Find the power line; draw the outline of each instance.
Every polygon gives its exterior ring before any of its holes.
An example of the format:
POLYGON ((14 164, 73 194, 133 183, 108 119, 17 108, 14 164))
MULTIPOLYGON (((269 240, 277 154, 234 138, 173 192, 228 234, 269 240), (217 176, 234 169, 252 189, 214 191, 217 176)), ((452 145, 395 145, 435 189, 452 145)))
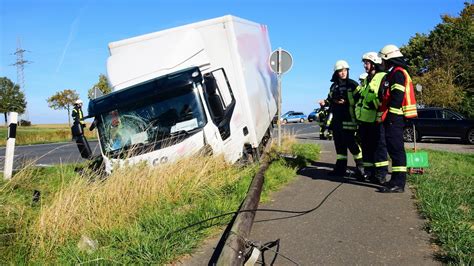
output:
MULTIPOLYGON (((20 88, 20 90, 24 93, 26 98, 25 86, 24 67, 27 64, 29 64, 33 62, 24 59, 24 53, 28 51, 21 48, 21 41, 19 36, 17 39, 17 46, 16 51, 12 54, 16 56, 16 61, 13 65, 12 63, 11 66, 16 66, 17 70, 17 84, 20 88)), ((29 121, 28 107, 26 105, 25 111, 23 115, 25 120, 29 121)))

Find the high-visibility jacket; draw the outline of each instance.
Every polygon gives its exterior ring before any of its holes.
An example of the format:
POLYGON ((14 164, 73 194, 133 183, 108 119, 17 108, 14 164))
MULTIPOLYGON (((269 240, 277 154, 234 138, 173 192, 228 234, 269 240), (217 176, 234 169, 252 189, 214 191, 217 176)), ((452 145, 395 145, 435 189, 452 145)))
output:
POLYGON ((320 126, 325 125, 328 117, 328 111, 323 107, 322 106, 317 114, 318 120, 318 121, 320 125, 320 126))
POLYGON ((382 91, 383 93, 381 103, 377 113, 377 122, 383 122, 387 116, 388 112, 398 115, 402 115, 408 118, 412 118, 417 117, 416 101, 412 81, 409 75, 406 70, 401 67, 396 67, 387 74, 382 86, 382 91), (389 106, 390 95, 390 91, 396 89, 404 91, 404 96, 401 108, 396 108, 389 106), (402 72, 405 78, 405 82, 404 86, 396 83, 392 85, 392 76, 398 71, 402 72))
POLYGON ((85 125, 85 122, 83 120, 83 113, 81 108, 73 108, 72 112, 72 116, 74 120, 74 121, 79 123, 85 125))
POLYGON ((346 81, 340 84, 338 82, 334 82, 330 87, 330 91, 326 100, 330 107, 329 111, 332 115, 332 123, 337 124, 342 124, 342 128, 346 130, 357 130, 357 124, 355 120, 354 108, 355 102, 353 97, 355 91, 358 84, 354 81, 348 78, 346 81), (346 102, 343 104, 337 104, 336 101, 343 99, 346 102))
POLYGON ((359 93, 360 95, 359 99, 356 105, 355 110, 356 119, 359 121, 371 123, 376 121, 377 116, 377 112, 380 102, 378 98, 378 91, 381 83, 386 74, 385 72, 379 72, 374 75, 369 82, 368 79, 364 80, 363 84, 359 93))

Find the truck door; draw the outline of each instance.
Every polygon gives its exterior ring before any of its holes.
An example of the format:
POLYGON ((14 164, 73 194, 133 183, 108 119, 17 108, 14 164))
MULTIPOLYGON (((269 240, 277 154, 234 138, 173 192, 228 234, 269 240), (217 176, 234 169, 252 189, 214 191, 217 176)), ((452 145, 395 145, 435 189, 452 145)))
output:
POLYGON ((220 68, 204 75, 204 96, 206 100, 207 106, 211 115, 212 122, 218 131, 217 137, 221 143, 221 149, 228 158, 235 156, 230 153, 239 153, 242 147, 233 147, 234 141, 232 141, 233 137, 232 133, 231 122, 232 116, 236 107, 236 101, 230 85, 229 81, 223 68, 220 68))

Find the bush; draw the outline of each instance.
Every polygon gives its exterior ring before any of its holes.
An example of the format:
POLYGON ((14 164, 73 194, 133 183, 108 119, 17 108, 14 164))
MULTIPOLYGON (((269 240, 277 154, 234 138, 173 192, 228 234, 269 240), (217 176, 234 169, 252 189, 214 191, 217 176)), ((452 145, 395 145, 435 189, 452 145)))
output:
POLYGON ((19 123, 18 124, 18 125, 23 126, 29 126, 33 125, 31 123, 31 121, 20 119, 19 123))

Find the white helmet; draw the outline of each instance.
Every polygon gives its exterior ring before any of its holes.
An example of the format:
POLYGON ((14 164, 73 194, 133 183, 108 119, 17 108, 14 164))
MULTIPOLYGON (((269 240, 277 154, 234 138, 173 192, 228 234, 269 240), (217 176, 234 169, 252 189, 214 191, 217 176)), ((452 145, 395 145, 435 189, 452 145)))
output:
POLYGON ((375 64, 381 64, 382 62, 382 58, 375 52, 366 52, 362 57, 362 61, 364 60, 368 60, 374 63, 375 64))
POLYGON ((83 101, 79 99, 75 101, 74 104, 81 104, 82 106, 83 102, 83 101))
POLYGON ((390 44, 385 46, 380 50, 379 55, 382 59, 387 60, 394 58, 403 57, 403 55, 400 51, 398 47, 392 44, 390 44))
POLYGON ((362 73, 359 77, 359 80, 365 80, 367 78, 368 74, 366 72, 362 73))
POLYGON ((334 71, 336 71, 346 68, 344 69, 349 69, 349 64, 344 60, 339 60, 335 63, 334 67, 334 71))

